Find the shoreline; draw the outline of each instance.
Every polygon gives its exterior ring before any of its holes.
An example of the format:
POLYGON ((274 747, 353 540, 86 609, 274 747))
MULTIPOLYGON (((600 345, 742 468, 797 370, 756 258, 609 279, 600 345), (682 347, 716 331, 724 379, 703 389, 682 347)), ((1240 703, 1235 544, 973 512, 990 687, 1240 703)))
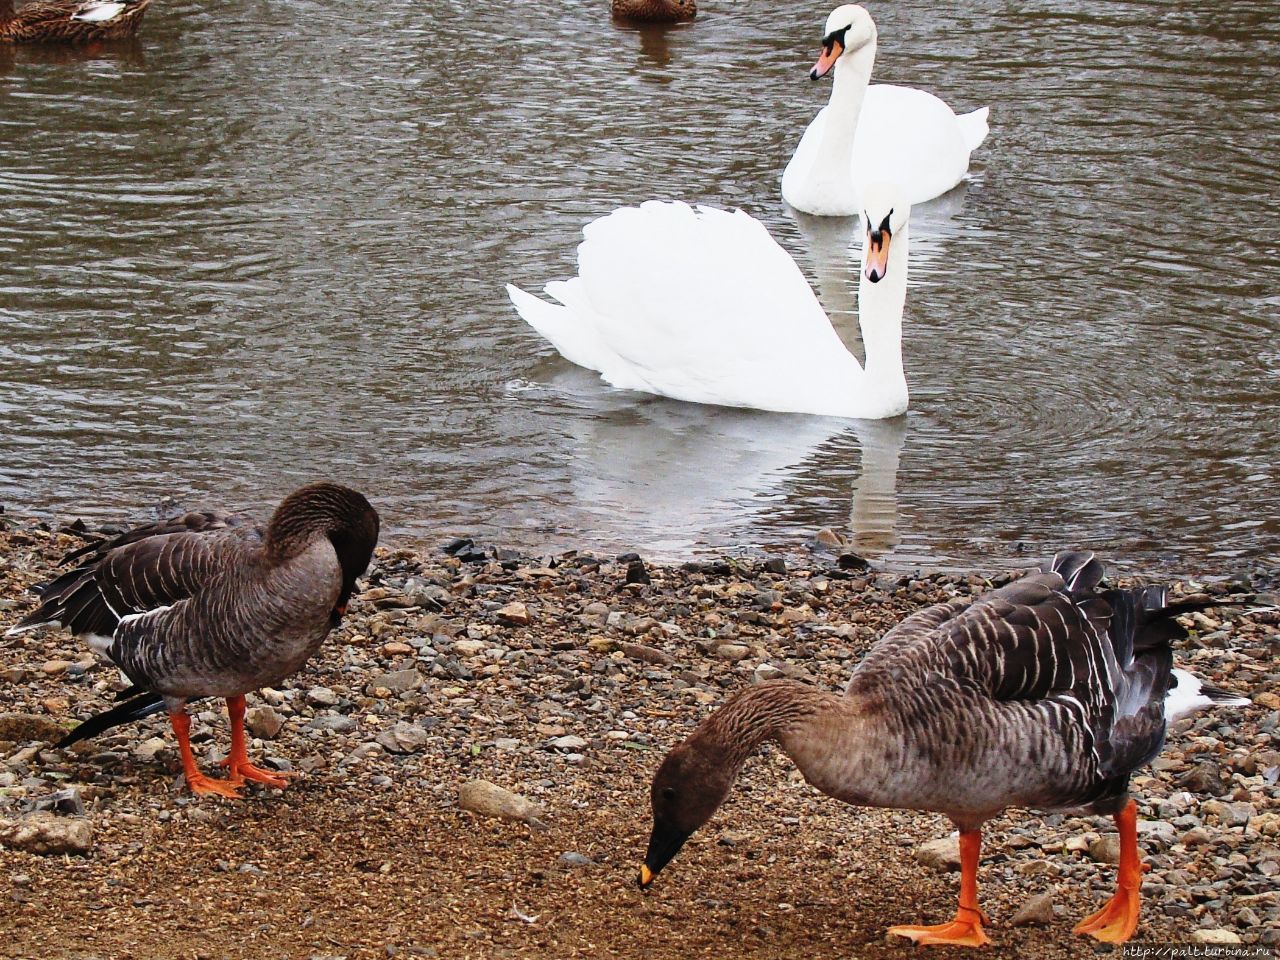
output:
MULTIPOLYGON (((1014 574, 921 574, 838 568, 836 554, 667 564, 575 552, 547 558, 459 544, 454 557, 393 542, 381 546, 345 621, 301 672, 280 688, 250 696, 250 754, 304 774, 286 791, 250 790, 243 801, 195 800, 184 791, 167 722, 152 717, 63 752, 0 731, 0 822, 62 803, 95 834, 89 855, 62 859, 0 847, 0 891, 10 897, 0 956, 61 958, 277 956, 608 957, 684 960, 691 955, 897 957, 911 949, 883 938, 889 923, 936 922, 954 910, 955 875, 919 860, 922 846, 950 834, 946 818, 922 813, 847 807, 812 790, 775 748, 750 761, 728 804, 646 893, 634 889, 634 876, 648 833, 648 782, 663 754, 732 691, 761 677, 788 676, 837 690, 868 647, 887 629, 924 604, 993 588, 1014 574), (478 817, 459 808, 458 787, 482 777, 544 808, 547 829, 478 817)), ((1280 615, 1219 607, 1194 616, 1194 636, 1176 655, 1211 682, 1255 696, 1253 706, 1180 722, 1153 768, 1134 777, 1149 873, 1139 941, 1188 942, 1197 929, 1224 930, 1246 942, 1280 947, 1280 671, 1280 615)), ((1093 951, 1092 943, 1070 933, 1114 888, 1107 820, 1009 811, 986 828, 979 889, 995 943, 983 956, 1065 958, 1093 951), (1048 893, 1056 905, 1035 926, 1010 925, 1029 899, 1048 893)), ((47 578, 55 560, 80 542, 75 535, 6 517, 0 533, 0 709, 64 728, 109 704, 118 679, 61 630, 2 635, 31 603, 26 587, 47 578)), ((197 756, 208 769, 228 746, 221 704, 192 707, 197 756)), ((1214 596, 1248 584, 1203 583, 1214 596)))

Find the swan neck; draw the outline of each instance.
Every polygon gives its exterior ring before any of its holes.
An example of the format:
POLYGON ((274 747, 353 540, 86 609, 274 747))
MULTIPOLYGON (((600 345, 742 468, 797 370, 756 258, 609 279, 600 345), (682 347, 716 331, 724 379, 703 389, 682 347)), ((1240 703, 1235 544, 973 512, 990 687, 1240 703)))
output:
POLYGON ((873 283, 866 276, 867 243, 865 237, 859 288, 859 321, 866 354, 866 373, 871 377, 905 382, 902 359, 902 320, 906 295, 908 264, 908 227, 904 227, 891 238, 886 274, 879 282, 873 283))
POLYGON ((876 52, 876 43, 872 41, 854 51, 847 51, 836 63, 824 132, 823 151, 837 157, 847 168, 862 107, 870 80, 876 52))

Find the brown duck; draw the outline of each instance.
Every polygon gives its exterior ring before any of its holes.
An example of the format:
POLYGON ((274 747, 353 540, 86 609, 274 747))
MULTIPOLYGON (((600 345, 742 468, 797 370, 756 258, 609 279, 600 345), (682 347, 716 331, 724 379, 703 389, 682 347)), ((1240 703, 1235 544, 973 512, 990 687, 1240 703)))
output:
POLYGON ((0 0, 0 42, 29 43, 83 43, 127 38, 134 35, 151 0, 32 0, 15 12, 13 0, 0 0))
POLYGON ((614 18, 645 22, 664 22, 673 23, 693 20, 696 15, 696 0, 612 0, 612 14, 614 18))
POLYGON ((1174 667, 1170 641, 1187 636, 1174 617, 1210 605, 1199 601, 1168 602, 1165 587, 1098 590, 1104 568, 1090 553, 1063 552, 1043 570, 983 596, 936 605, 911 616, 881 638, 856 669, 842 696, 789 680, 762 682, 735 695, 666 756, 650 790, 654 824, 639 883, 645 887, 725 799, 742 765, 764 741, 776 741, 818 790, 851 804, 933 811, 948 815, 960 830, 961 882, 957 915, 945 925, 891 927, 889 932, 926 944, 980 945, 988 942, 976 892, 981 824, 1010 806, 1114 815, 1122 842, 1117 891, 1105 907, 1076 926, 1076 932, 1114 943, 1129 940, 1137 927, 1142 866, 1136 840, 1136 805, 1128 796, 1129 775, 1160 753, 1169 721, 1208 706, 1248 704, 1174 667))
POLYGON ((119 696, 123 703, 82 723, 57 745, 64 746, 166 707, 178 742, 187 783, 194 793, 237 797, 246 779, 281 788, 286 781, 249 763, 243 725, 246 692, 277 684, 300 669, 343 616, 357 580, 371 560, 379 529, 379 516, 361 493, 333 483, 316 483, 296 490, 280 504, 265 527, 242 517, 219 512, 192 513, 140 527, 73 552, 64 561, 79 564, 41 590, 39 607, 11 629, 10 634, 45 624, 62 625, 120 668, 133 685, 119 696), (187 701, 213 696, 226 698, 232 728, 227 779, 212 779, 199 771, 190 746, 187 701))

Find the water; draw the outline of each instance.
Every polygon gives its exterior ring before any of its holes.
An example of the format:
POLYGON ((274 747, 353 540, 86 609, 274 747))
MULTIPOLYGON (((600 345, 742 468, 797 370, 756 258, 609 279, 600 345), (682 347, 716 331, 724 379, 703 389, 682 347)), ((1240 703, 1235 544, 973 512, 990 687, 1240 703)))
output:
POLYGON ((831 88, 806 80, 827 9, 803 3, 706 1, 695 24, 640 32, 610 23, 605 0, 569 2, 165 3, 152 7, 136 43, 88 51, 0 50, 0 497, 9 509, 60 517, 141 518, 162 498, 267 509, 287 488, 318 476, 344 480, 369 492, 394 533, 432 545, 461 532, 527 549, 638 549, 660 558, 797 543, 827 525, 890 565, 1016 565, 1065 545, 1089 544, 1140 572, 1216 569, 1279 553, 1275 457, 1280 444, 1280 205, 1274 172, 1280 159, 1280 32, 1270 0, 1178 8, 1159 1, 1104 4, 899 1, 874 8, 881 35, 876 78, 929 88, 960 110, 990 104, 992 132, 964 189, 916 213, 904 349, 913 407, 900 421, 873 424, 696 407, 614 390, 558 358, 512 311, 501 289, 571 275, 581 225, 621 204, 657 197, 740 206, 765 221, 813 280, 841 333, 853 337, 850 223, 794 216, 780 200, 778 182, 791 149, 831 88))

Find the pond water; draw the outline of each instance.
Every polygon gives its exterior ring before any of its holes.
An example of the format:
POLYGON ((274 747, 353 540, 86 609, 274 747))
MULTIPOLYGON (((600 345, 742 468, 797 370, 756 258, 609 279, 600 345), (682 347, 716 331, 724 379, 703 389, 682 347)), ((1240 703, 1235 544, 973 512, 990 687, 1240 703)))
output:
POLYGON ((779 175, 831 85, 807 80, 828 8, 787 0, 705 0, 696 23, 640 31, 610 22, 606 0, 335 3, 164 0, 151 8, 136 43, 79 51, 0 48, 0 500, 11 510, 59 517, 142 518, 162 499, 268 509, 287 488, 323 476, 367 490, 392 532, 432 545, 459 533, 535 551, 585 546, 673 559, 714 551, 793 546, 828 526, 891 566, 1012 566, 1067 545, 1091 545, 1135 572, 1213 570, 1280 553, 1276 454, 1280 444, 1280 124, 1280 29, 1271 0, 1209 5, 897 1, 872 7, 881 34, 875 77, 933 90, 960 111, 990 105, 992 131, 963 188, 915 213, 904 351, 913 404, 903 419, 869 423, 698 407, 615 390, 564 361, 514 314, 501 287, 571 276, 582 225, 620 205, 660 197, 741 207, 764 221, 810 277, 843 336, 855 343, 853 223, 794 215, 779 198, 779 175))

